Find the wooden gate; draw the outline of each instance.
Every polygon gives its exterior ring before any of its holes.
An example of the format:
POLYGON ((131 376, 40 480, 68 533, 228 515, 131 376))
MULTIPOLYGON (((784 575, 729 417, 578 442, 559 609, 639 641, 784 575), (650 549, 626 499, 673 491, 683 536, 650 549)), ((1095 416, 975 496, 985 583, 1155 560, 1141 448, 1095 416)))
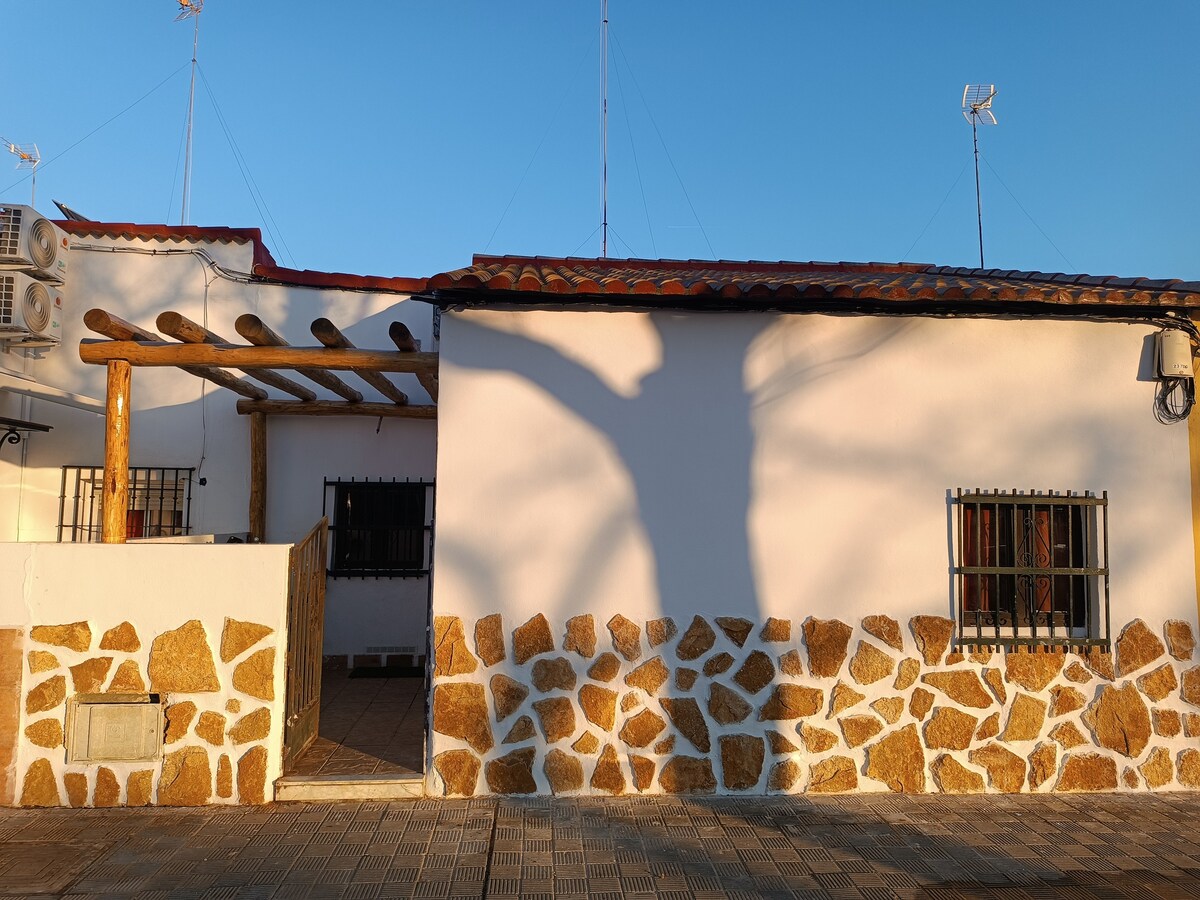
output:
POLYGON ((327 553, 328 519, 323 517, 303 540, 296 544, 290 552, 289 571, 286 698, 283 765, 285 771, 315 739, 318 733, 323 649, 323 632, 327 553))

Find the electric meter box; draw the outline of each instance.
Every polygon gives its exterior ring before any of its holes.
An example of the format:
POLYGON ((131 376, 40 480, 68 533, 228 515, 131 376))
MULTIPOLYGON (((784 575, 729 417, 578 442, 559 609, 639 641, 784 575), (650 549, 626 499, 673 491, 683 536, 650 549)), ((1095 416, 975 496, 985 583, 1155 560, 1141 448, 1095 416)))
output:
POLYGON ((1194 378, 1191 342, 1190 336, 1184 331, 1176 329, 1168 329, 1159 333, 1157 345, 1158 351, 1158 369, 1160 377, 1175 378, 1194 378))

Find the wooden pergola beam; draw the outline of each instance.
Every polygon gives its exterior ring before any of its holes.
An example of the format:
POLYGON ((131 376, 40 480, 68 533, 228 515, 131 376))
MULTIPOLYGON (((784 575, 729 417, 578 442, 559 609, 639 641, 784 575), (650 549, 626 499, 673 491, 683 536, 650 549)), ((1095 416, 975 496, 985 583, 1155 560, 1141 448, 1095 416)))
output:
POLYGON ((106 421, 104 453, 103 491, 101 505, 101 539, 103 543, 125 543, 127 536, 127 514, 129 506, 129 444, 131 421, 131 366, 125 360, 112 360, 107 365, 106 396, 106 421))
POLYGON ((262 411, 250 413, 250 483, 249 506, 249 537, 252 542, 265 542, 267 471, 267 429, 266 416, 262 411))
POLYGON ((437 417, 437 407, 432 405, 402 405, 378 402, 346 403, 335 401, 320 401, 308 402, 277 400, 254 401, 250 400, 238 400, 236 409, 239 414, 252 414, 307 416, 354 416, 367 417, 432 419, 437 417))
MULTIPOLYGON (((227 340, 176 312, 168 311, 158 315, 156 323, 160 331, 185 343, 227 344, 227 340)), ((316 399, 316 394, 308 388, 269 369, 251 369, 240 370, 247 376, 267 385, 271 386, 304 400, 310 401, 316 399)))
MULTIPOLYGON (((318 318, 311 323, 310 329, 312 333, 325 347, 333 349, 356 349, 354 344, 327 318, 318 318)), ((380 372, 363 370, 355 373, 364 381, 390 400, 399 405, 409 404, 409 397, 380 372)))
MULTIPOLYGON (((318 367, 336 370, 366 370, 413 373, 436 370, 438 354, 434 353, 403 353, 390 351, 329 349, 321 347, 258 346, 203 344, 186 344, 171 342, 96 341, 86 339, 80 342, 79 352, 82 361, 91 364, 104 364, 113 359, 124 359, 138 367, 209 366, 236 368, 279 368, 294 369, 311 378, 307 370, 318 367)), ((259 395, 250 399, 265 399, 265 393, 255 389, 259 395)), ((360 397, 359 393, 343 385, 345 389, 360 397)))
MULTIPOLYGON (((403 352, 420 352, 420 342, 414 338, 407 326, 400 322, 392 322, 389 328, 389 336, 399 350, 403 352)), ((417 380, 435 403, 437 402, 439 384, 436 372, 425 371, 416 373, 417 380)))
MULTIPOLYGON (((89 360, 83 357, 83 344, 139 348, 152 343, 157 346, 183 347, 188 345, 163 342, 158 334, 148 331, 95 307, 84 314, 84 323, 89 329, 112 339, 104 342, 86 341, 81 342, 81 357, 84 362, 105 363, 122 358, 134 365, 140 365, 126 355, 114 354, 103 359, 89 360)), ((268 396, 265 391, 211 364, 182 364, 172 363, 190 374, 203 378, 250 399, 265 400, 268 396)))
MULTIPOLYGON (((301 375, 335 393, 351 402, 362 402, 363 398, 362 394, 325 369, 337 367, 329 366, 322 360, 315 360, 306 364, 275 366, 295 369, 301 375)), ((288 342, 261 321, 255 314, 244 314, 235 321, 235 329, 242 337, 261 348, 289 348, 288 342)))

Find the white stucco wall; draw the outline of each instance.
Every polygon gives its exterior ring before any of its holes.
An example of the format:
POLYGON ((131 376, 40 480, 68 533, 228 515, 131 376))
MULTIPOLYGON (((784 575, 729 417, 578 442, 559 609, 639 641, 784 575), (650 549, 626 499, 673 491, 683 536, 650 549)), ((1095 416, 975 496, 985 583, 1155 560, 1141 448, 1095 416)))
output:
POLYGON ((502 610, 509 628, 542 611, 552 623, 589 611, 602 623, 617 612, 639 621, 667 615, 684 625, 693 614, 857 619, 865 615, 951 614, 948 496, 958 487, 1109 491, 1112 617, 1117 626, 1134 617, 1196 621, 1187 428, 1156 423, 1151 407, 1155 384, 1147 378, 1150 326, 1059 321, 657 313, 469 311, 443 318, 435 613, 473 619, 502 610))
MULTIPOLYGON (((250 284, 218 277, 196 256, 178 251, 202 250, 232 272, 250 272, 251 244, 75 237, 71 254, 63 344, 35 360, 9 359, 14 365, 25 366, 41 383, 103 400, 105 368, 81 364, 76 350, 80 338, 97 337, 82 325, 85 310, 96 306, 153 331, 159 313, 174 310, 238 343, 234 320, 250 311, 295 345, 316 345, 308 327, 312 320, 326 315, 359 347, 388 347, 387 327, 393 321, 403 321, 426 348, 431 346, 431 308, 401 295, 250 284)), ((249 456, 247 419, 235 413, 236 395, 175 369, 136 369, 132 385, 133 419, 130 454, 133 466, 197 467, 192 493, 191 526, 194 533, 245 532, 248 527, 249 456)), ((296 541, 322 516, 323 478, 433 478, 436 424, 428 420, 375 420, 274 417, 268 425, 268 541, 296 541)), ((0 416, 27 418, 55 427, 49 434, 34 434, 22 445, 0 447, 0 541, 56 541, 62 466, 102 464, 104 417, 40 400, 24 400, 0 389, 0 416)), ((384 580, 365 582, 329 581, 329 654, 363 653, 368 645, 413 645, 425 651, 426 580, 384 580)), ((417 404, 430 402, 413 375, 394 375, 393 379, 417 404)), ((348 374, 344 376, 369 400, 383 400, 373 389, 348 374)), ((296 376, 325 399, 334 396, 296 376)), ((269 387, 271 397, 290 398, 269 387)))
MULTIPOLYGON (((230 699, 238 702, 242 714, 266 706, 270 711, 271 731, 262 744, 267 750, 267 797, 273 781, 281 775, 285 698, 289 545, 233 545, 0 543, 0 628, 19 628, 25 633, 25 649, 52 652, 60 667, 35 674, 30 664, 22 665, 22 698, 35 685, 91 658, 113 658, 107 677, 111 678, 123 661, 133 661, 151 690, 158 690, 147 674, 153 639, 194 619, 202 623, 221 687, 215 692, 165 694, 161 700, 168 705, 187 701, 226 718, 230 726, 239 717, 225 706, 230 699), (242 694, 233 685, 233 672, 251 653, 274 648, 274 700, 242 694), (219 651, 226 617, 269 627, 272 632, 230 661, 223 662, 219 651), (35 626, 60 625, 86 621, 93 635, 89 649, 81 651, 34 641, 31 631, 35 626), (133 625, 142 644, 138 651, 124 652, 99 648, 102 634, 126 621, 133 625)), ((46 751, 22 738, 16 760, 16 784, 34 760, 48 757, 58 778, 66 771, 86 773, 93 789, 99 765, 113 769, 122 785, 130 772, 153 768, 156 782, 162 763, 68 764, 62 748, 46 751)), ((232 745, 214 746, 194 734, 163 748, 168 753, 196 746, 211 755, 214 779, 217 755, 222 751, 236 757, 248 747, 232 745)), ((22 705, 19 735, 30 721, 57 717, 65 727, 65 705, 31 714, 22 705)), ((73 674, 67 677, 67 698, 73 693, 73 674)))

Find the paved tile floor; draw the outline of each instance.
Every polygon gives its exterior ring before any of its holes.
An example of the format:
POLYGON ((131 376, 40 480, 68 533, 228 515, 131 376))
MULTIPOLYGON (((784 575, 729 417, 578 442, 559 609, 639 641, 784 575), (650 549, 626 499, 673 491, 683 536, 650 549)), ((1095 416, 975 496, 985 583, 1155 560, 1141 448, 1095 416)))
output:
POLYGON ((287 773, 299 775, 375 775, 389 777, 422 773, 423 764, 424 692, 422 678, 350 678, 347 671, 328 669, 323 673, 318 737, 287 773))
POLYGON ((685 798, 555 799, 282 804, 256 808, 0 811, 0 896, 92 898, 348 898, 411 897, 574 898, 578 900, 827 897, 1135 898, 1200 896, 1200 796, 1180 795, 1031 797, 685 798))

